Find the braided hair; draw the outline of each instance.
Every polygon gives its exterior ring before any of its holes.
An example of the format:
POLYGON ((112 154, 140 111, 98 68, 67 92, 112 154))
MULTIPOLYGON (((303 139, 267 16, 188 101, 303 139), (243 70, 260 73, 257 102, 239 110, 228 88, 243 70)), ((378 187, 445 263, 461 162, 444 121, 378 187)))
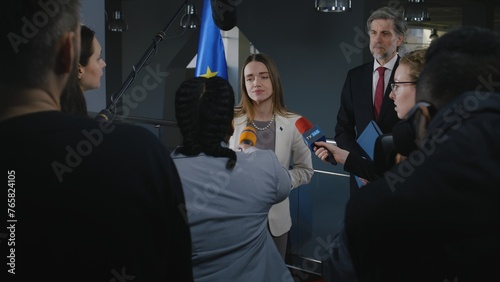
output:
POLYGON ((233 134, 233 127, 232 123, 234 111, 234 91, 228 81, 223 78, 215 76, 210 78, 200 77, 194 77, 183 82, 177 90, 175 100, 175 109, 177 122, 183 138, 182 145, 176 148, 176 152, 189 156, 195 156, 201 153, 215 157, 226 157, 229 159, 225 167, 230 170, 236 165, 236 153, 222 144, 228 142, 229 137, 233 134))

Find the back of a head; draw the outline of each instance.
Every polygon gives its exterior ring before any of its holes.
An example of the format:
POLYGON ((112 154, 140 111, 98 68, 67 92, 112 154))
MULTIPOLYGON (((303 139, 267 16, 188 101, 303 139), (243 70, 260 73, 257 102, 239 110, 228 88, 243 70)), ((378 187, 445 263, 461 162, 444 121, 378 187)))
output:
POLYGON ((3 56, 2 61, 4 65, 9 67, 0 68, 0 84, 6 86, 40 87, 45 81, 48 73, 54 66, 56 58, 56 50, 61 36, 64 32, 77 30, 80 20, 80 0, 56 1, 22 0, 2 1, 2 8, 0 14, 0 44, 3 56))
POLYGON ((425 57, 427 49, 428 48, 424 48, 420 49, 416 49, 408 52, 403 55, 400 60, 399 63, 401 65, 403 64, 408 66, 410 71, 409 75, 410 75, 411 80, 416 81, 418 81, 419 78, 425 63, 425 57))
POLYGON ((192 156, 197 155, 202 152, 210 156, 219 157, 229 157, 228 170, 235 166, 236 159, 236 155, 234 151, 222 145, 223 142, 227 142, 233 131, 233 127, 232 123, 234 115, 234 92, 228 81, 223 78, 215 76, 210 78, 198 77, 192 78, 185 81, 181 84, 176 93, 175 102, 175 109, 177 122, 183 138, 182 146, 178 147, 175 151, 185 155, 192 156))
POLYGON ((464 27, 449 32, 445 34, 431 43, 426 54, 426 62, 417 85, 416 101, 422 100, 429 102, 438 109, 447 103, 455 97, 465 92, 472 91, 499 92, 500 87, 497 81, 500 81, 500 35, 493 31, 484 28, 476 27, 464 27))

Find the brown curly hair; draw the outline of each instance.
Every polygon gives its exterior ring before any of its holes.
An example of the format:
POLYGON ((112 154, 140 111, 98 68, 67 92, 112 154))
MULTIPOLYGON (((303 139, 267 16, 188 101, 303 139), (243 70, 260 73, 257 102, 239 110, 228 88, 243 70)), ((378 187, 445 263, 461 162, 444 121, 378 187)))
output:
POLYGON ((410 75, 412 81, 418 81, 421 72, 424 66, 425 60, 425 56, 427 49, 428 48, 421 48, 423 49, 419 49, 413 50, 403 55, 400 60, 399 64, 404 64, 409 66, 410 71, 409 75, 410 75))

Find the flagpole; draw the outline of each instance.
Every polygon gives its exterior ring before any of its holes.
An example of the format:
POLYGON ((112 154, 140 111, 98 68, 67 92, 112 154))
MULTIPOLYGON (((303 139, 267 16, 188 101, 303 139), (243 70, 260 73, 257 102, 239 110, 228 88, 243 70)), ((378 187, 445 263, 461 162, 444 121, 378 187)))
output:
POLYGON ((136 76, 155 51, 158 45, 166 36, 167 31, 169 30, 174 21, 179 15, 185 6, 189 4, 190 0, 186 0, 178 10, 174 16, 164 28, 164 29, 158 32, 154 38, 152 43, 143 55, 136 65, 133 66, 133 69, 121 87, 120 90, 111 96, 111 102, 107 108, 102 110, 96 115, 95 119, 99 121, 112 121, 117 101, 122 97, 124 93, 132 83, 136 76))

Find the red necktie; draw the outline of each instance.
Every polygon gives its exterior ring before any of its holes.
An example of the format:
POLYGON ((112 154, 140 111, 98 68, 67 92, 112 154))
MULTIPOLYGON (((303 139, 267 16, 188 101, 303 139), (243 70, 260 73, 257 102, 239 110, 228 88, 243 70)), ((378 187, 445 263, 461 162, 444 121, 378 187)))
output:
POLYGON ((378 117, 382 103, 384 94, 384 77, 385 67, 378 67, 379 77, 376 87, 375 94, 374 103, 374 107, 375 119, 378 119, 378 117))

